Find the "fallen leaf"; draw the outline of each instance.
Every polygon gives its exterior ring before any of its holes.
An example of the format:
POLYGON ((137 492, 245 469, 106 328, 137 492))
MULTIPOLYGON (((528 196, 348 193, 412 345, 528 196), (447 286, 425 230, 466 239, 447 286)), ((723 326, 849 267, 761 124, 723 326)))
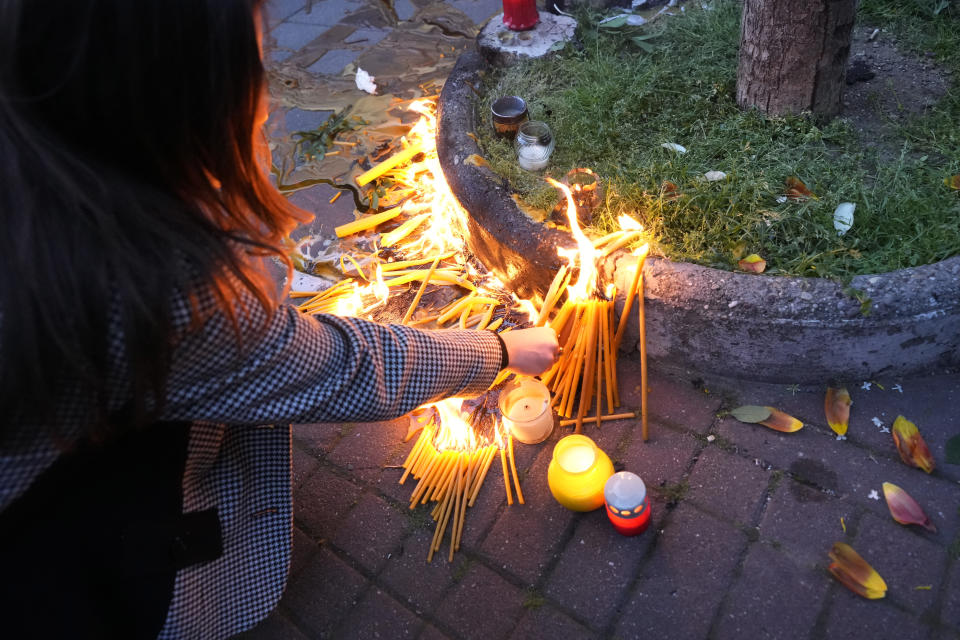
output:
POLYGON ((887 586, 882 578, 852 547, 842 542, 836 542, 828 555, 832 561, 828 568, 832 575, 845 586, 859 595, 869 599, 878 599, 886 596, 887 586))
POLYGON ((759 423, 770 418, 773 413, 769 407, 752 405, 744 405, 731 410, 731 414, 739 421, 747 423, 759 423))
POLYGON ((833 219, 835 228, 840 236, 844 235, 852 226, 854 221, 854 212, 856 205, 853 203, 846 202, 838 205, 835 210, 833 219))
POLYGON ((920 506, 908 493, 898 486, 888 482, 883 482, 883 489, 888 508, 894 520, 902 525, 917 524, 932 532, 936 532, 936 528, 920 506))
POLYGON ((751 254, 744 258, 738 261, 739 268, 744 271, 754 273, 761 273, 765 270, 766 262, 759 254, 751 254))
POLYGON ((892 435, 901 458, 906 464, 922 469, 929 474, 935 467, 935 462, 931 453, 915 424, 911 422, 901 415, 897 417, 892 427, 892 435))
POLYGON ((783 412, 773 408, 767 407, 771 411, 771 415, 769 419, 761 421, 760 424, 781 432, 790 433, 797 431, 803 427, 803 423, 799 420, 783 412))
POLYGON ((674 200, 680 197, 680 192, 678 187, 676 184, 669 181, 664 181, 661 185, 661 197, 671 200, 674 200))
POLYGON ((489 163, 481 156, 477 154, 471 154, 464 159, 464 164, 473 166, 482 167, 489 167, 489 163))
POLYGON ((839 435, 845 435, 848 429, 848 425, 850 412, 850 407, 852 403, 849 392, 843 387, 838 388, 828 387, 825 398, 825 413, 829 426, 839 435))
POLYGON ((950 188, 956 190, 960 190, 960 174, 950 176, 944 179, 944 184, 950 188))
POLYGON ((810 198, 816 199, 816 197, 806 186, 800 179, 794 176, 790 176, 785 181, 786 185, 785 196, 793 200, 804 200, 810 198))

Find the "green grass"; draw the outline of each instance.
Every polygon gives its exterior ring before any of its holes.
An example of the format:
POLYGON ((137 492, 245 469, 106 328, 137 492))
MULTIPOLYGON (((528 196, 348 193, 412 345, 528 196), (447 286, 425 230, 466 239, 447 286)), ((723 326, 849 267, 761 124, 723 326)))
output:
MULTIPOLYGON (((730 270, 746 254, 759 253, 767 260, 767 273, 847 279, 856 274, 883 272, 937 261, 960 253, 960 197, 943 183, 945 177, 960 173, 960 91, 955 86, 927 116, 902 124, 893 147, 866 147, 842 117, 825 124, 809 117, 767 118, 754 111, 741 111, 734 102, 740 11, 738 2, 718 0, 705 10, 690 2, 684 14, 632 29, 599 27, 597 15, 578 14, 580 47, 569 46, 549 60, 529 61, 488 75, 477 112, 487 115, 492 98, 514 94, 526 98, 531 118, 548 121, 558 142, 546 174, 519 170, 510 143, 493 138, 491 127, 479 127, 481 145, 490 164, 532 208, 546 212, 559 200, 556 191, 544 182, 543 175, 559 178, 574 167, 591 167, 606 185, 606 202, 595 214, 594 225, 599 233, 613 228, 620 212, 639 218, 651 235, 655 254, 730 270), (854 227, 841 238, 833 227, 833 211, 840 202, 856 202, 854 227), (776 202, 791 175, 802 180, 818 199, 776 202), (724 171, 727 179, 709 183, 701 177, 708 171, 724 171), (662 185, 668 181, 679 188, 679 198, 664 197, 662 185), (689 152, 681 155, 660 146, 669 142, 683 145, 689 152), (652 36, 635 45, 632 36, 652 36)), ((862 0, 858 20, 881 23, 917 51, 933 53, 935 60, 960 78, 960 7, 936 10, 938 0, 862 0)))

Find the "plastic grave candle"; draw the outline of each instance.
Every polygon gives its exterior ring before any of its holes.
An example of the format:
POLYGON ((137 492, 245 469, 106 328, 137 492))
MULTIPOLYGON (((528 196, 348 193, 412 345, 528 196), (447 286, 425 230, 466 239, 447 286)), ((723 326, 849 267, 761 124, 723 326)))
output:
POLYGON ((503 23, 511 30, 517 31, 531 29, 539 22, 539 15, 536 4, 536 0, 503 0, 503 23))
POLYGON ((646 530, 650 522, 650 511, 645 484, 636 474, 626 471, 621 471, 610 476, 605 485, 604 494, 606 509, 608 517, 618 532, 626 536, 631 536, 639 534, 646 530))
POLYGON ((604 485, 614 473, 613 466, 608 456, 589 438, 581 434, 574 434, 562 438, 554 448, 553 456, 548 468, 548 484, 555 499, 567 508, 576 511, 592 511, 604 505, 604 485))
POLYGON ((537 444, 546 439, 554 428, 554 418, 550 403, 550 393, 547 387, 535 378, 519 377, 504 386, 499 395, 499 405, 505 426, 516 439, 525 444, 537 444))

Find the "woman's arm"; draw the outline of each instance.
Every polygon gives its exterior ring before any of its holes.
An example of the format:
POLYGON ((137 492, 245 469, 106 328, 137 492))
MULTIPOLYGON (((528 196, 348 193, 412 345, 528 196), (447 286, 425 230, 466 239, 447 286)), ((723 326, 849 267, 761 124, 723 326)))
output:
MULTIPOLYGON (((164 418, 255 424, 275 422, 368 421, 397 417, 426 402, 457 395, 476 395, 487 388, 500 370, 503 357, 499 339, 491 332, 450 330, 426 331, 399 325, 384 325, 354 318, 343 318, 331 315, 305 316, 291 306, 283 305, 267 319, 259 305, 252 303, 239 324, 243 342, 239 347, 232 326, 222 314, 213 313, 200 329, 187 333, 176 348, 170 374, 164 418), (266 319, 266 329, 258 331, 266 319)), ((507 342, 510 368, 527 373, 551 365, 556 354, 556 339, 551 329, 540 329, 533 332, 519 332, 507 342)))

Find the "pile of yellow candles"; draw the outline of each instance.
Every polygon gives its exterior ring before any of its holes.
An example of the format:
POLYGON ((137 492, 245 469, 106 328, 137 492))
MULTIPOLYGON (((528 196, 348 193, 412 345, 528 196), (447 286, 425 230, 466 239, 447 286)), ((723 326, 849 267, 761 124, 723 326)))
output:
POLYGON ((439 426, 432 420, 423 429, 403 464, 404 472, 399 482, 403 484, 409 476, 418 481, 411 494, 410 509, 431 502, 436 503, 431 512, 436 525, 427 560, 431 562, 435 552, 439 551, 449 525, 451 533, 448 559, 452 562, 454 553, 459 549, 464 525, 466 509, 473 506, 499 448, 508 503, 512 505, 514 501, 510 482, 512 477, 519 504, 524 503, 516 467, 512 436, 504 436, 505 444, 499 446, 493 443, 467 449, 452 449, 438 450, 435 441, 439 426))

